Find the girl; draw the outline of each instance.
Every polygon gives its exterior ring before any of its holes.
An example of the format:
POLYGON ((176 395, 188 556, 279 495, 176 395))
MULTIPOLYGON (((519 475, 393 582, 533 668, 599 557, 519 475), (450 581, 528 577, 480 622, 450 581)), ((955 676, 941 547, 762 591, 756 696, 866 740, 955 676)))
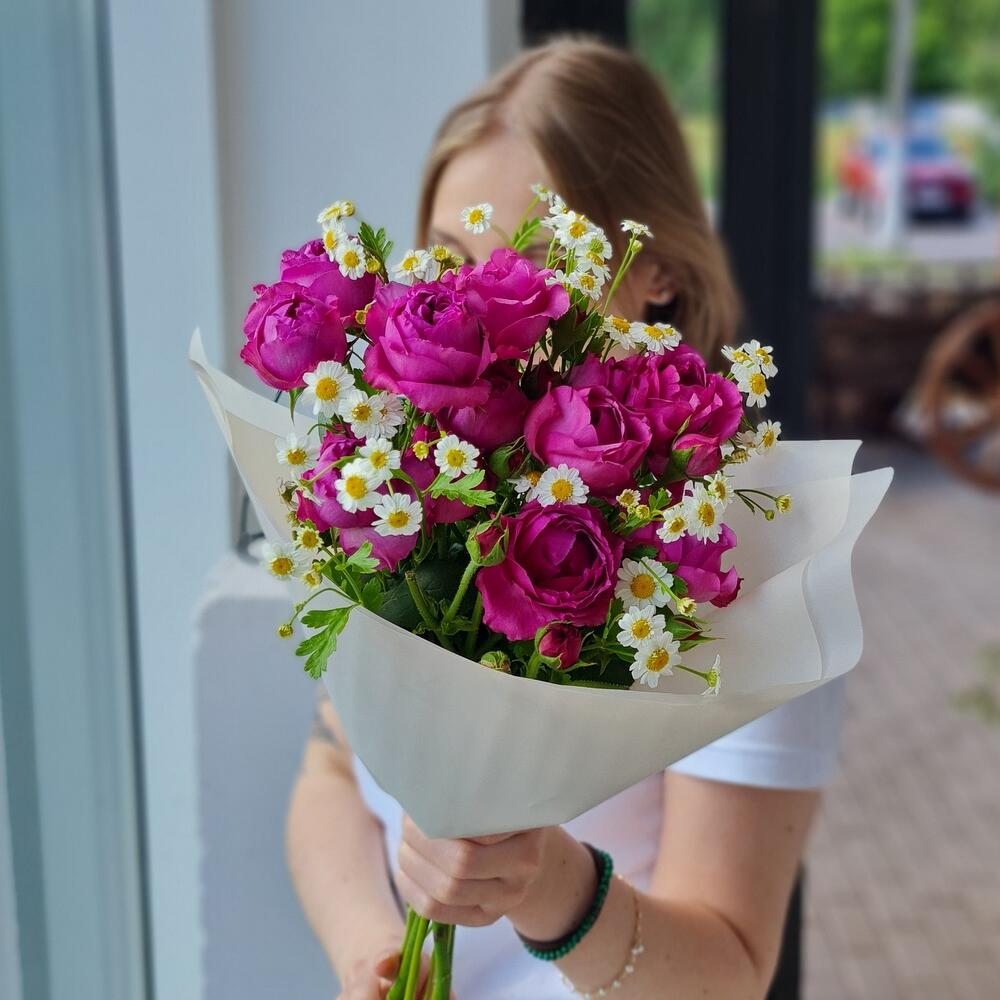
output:
MULTIPOLYGON (((353 757, 331 704, 322 699, 290 809, 288 843, 291 869, 303 906, 340 979, 344 1000, 379 1000, 389 986, 403 929, 397 894, 429 918, 458 925, 454 987, 458 1000, 554 1000, 574 994, 636 998, 765 998, 774 972, 787 905, 822 785, 829 779, 835 756, 843 688, 837 683, 816 690, 635 786, 566 825, 475 841, 425 838, 353 757), (617 872, 593 926, 556 962, 538 960, 525 945, 541 951, 572 934, 596 901, 599 866, 588 843, 610 854, 617 872)), ((710 361, 735 334, 737 301, 723 250, 709 226, 676 120, 652 76, 631 55, 593 42, 560 41, 524 55, 447 115, 431 152, 420 203, 420 242, 448 245, 474 264, 501 242, 492 232, 472 237, 458 223, 461 208, 488 199, 499 228, 511 232, 534 183, 540 181, 617 237, 621 218, 641 219, 654 232, 615 298, 614 312, 631 319, 668 320, 710 361)), ((622 754, 628 753, 628 733, 622 733, 622 754)))

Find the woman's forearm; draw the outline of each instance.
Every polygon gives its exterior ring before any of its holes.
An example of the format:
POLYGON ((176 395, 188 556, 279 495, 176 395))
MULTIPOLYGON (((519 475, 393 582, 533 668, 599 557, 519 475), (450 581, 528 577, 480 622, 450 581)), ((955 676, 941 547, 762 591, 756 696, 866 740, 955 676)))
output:
POLYGON ((291 876, 309 921, 339 977, 343 982, 354 962, 400 944, 403 926, 386 868, 381 827, 365 806, 351 774, 339 767, 313 767, 305 767, 294 788, 288 819, 287 848, 291 876))

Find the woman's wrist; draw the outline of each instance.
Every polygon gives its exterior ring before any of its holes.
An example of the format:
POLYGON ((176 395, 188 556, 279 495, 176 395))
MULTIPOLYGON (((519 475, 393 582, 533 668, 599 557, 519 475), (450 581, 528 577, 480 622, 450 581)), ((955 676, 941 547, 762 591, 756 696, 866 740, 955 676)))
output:
POLYGON ((588 848, 559 827, 546 828, 542 843, 542 856, 538 875, 520 904, 506 914, 516 931, 524 937, 538 941, 555 940, 564 936, 580 924, 591 905, 597 888, 598 876, 593 857, 588 848))

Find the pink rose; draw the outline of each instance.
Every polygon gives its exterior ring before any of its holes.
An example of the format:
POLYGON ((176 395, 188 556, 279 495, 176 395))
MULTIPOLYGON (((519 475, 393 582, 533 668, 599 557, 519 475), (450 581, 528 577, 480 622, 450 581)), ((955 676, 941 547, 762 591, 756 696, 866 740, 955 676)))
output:
MULTIPOLYGON (((557 504, 545 507, 533 502, 526 505, 517 515, 500 519, 508 533, 507 552, 501 563, 479 569, 475 582, 483 598, 485 625, 512 640, 532 639, 539 629, 556 621, 579 626, 595 626, 605 621, 614 591, 624 540, 612 533, 600 513, 592 506, 557 504)), ((490 538, 480 537, 482 551, 488 551, 493 543, 490 538)))
POLYGON ((572 666, 579 660, 582 643, 582 635, 578 629, 564 623, 558 622, 551 625, 547 630, 540 641, 538 647, 539 652, 545 656, 558 658, 560 662, 560 668, 565 670, 572 666))
POLYGON ((603 496, 613 495, 632 483, 632 478, 645 456, 651 440, 650 429, 645 419, 621 403, 607 388, 598 385, 579 388, 571 386, 557 386, 534 404, 525 423, 525 442, 534 456, 552 467, 564 463, 578 470, 582 478, 594 493, 603 496))
POLYGON ((484 373, 484 377, 489 380, 490 394, 484 403, 476 407, 446 408, 438 414, 440 424, 447 432, 455 434, 487 453, 518 438, 523 432, 525 418, 530 404, 518 384, 518 371, 512 362, 494 362, 484 373))
POLYGON ((718 607, 725 607, 737 597, 742 581, 734 567, 723 571, 721 567, 722 556, 736 546, 736 535, 728 525, 722 525, 719 539, 714 542, 700 540, 689 535, 670 543, 663 543, 655 534, 655 525, 649 524, 633 533, 628 539, 629 547, 639 544, 652 544, 657 550, 657 559, 677 564, 676 574, 687 584, 689 596, 698 603, 710 603, 718 607))
POLYGON ((406 286, 394 283, 379 288, 366 317, 366 330, 372 342, 365 355, 365 379, 370 385, 406 396, 422 411, 436 413, 447 407, 472 407, 484 404, 490 393, 490 382, 483 376, 492 356, 478 319, 468 309, 464 294, 444 283, 432 282, 406 286))
POLYGON ((354 325, 354 313, 371 302, 375 292, 376 278, 375 274, 366 274, 358 279, 350 279, 341 274, 338 264, 329 259, 321 239, 315 239, 304 244, 296 250, 288 249, 281 254, 280 280, 298 284, 310 290, 310 294, 319 298, 337 296, 340 316, 347 325, 354 325))
POLYGON ((239 355, 268 386, 285 391, 302 387, 304 374, 312 370, 322 361, 344 361, 347 350, 347 340, 335 297, 319 298, 298 284, 280 281, 274 285, 255 285, 256 300, 247 312, 243 328, 247 339, 239 355))
POLYGON ((470 309, 480 317, 495 358, 503 359, 526 358, 552 321, 562 316, 569 307, 569 295, 561 284, 547 282, 553 272, 539 268, 510 248, 495 249, 489 259, 473 268, 464 268, 455 279, 455 286, 466 293, 470 309))

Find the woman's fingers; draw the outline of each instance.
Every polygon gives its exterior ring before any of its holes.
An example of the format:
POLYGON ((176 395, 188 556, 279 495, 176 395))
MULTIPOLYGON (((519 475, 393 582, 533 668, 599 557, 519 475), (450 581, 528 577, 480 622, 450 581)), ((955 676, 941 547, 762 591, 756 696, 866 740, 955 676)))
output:
POLYGON ((404 842, 433 865, 455 879, 515 879, 537 866, 540 854, 539 830, 505 835, 501 839, 481 838, 477 840, 434 839, 426 837, 408 817, 404 821, 404 842))
POLYGON ((404 842, 399 849, 398 862, 400 870, 406 873, 411 880, 423 888, 431 897, 444 904, 455 906, 477 906, 485 910, 500 910, 509 892, 508 884, 499 878, 481 879, 462 879, 452 876, 419 853, 410 845, 404 842))
POLYGON ((401 868, 397 873, 397 885, 402 896, 411 907, 421 916, 440 923, 474 927, 486 926, 493 923, 499 918, 499 914, 489 914, 478 906, 467 906, 446 904, 436 899, 429 891, 416 881, 401 868))

